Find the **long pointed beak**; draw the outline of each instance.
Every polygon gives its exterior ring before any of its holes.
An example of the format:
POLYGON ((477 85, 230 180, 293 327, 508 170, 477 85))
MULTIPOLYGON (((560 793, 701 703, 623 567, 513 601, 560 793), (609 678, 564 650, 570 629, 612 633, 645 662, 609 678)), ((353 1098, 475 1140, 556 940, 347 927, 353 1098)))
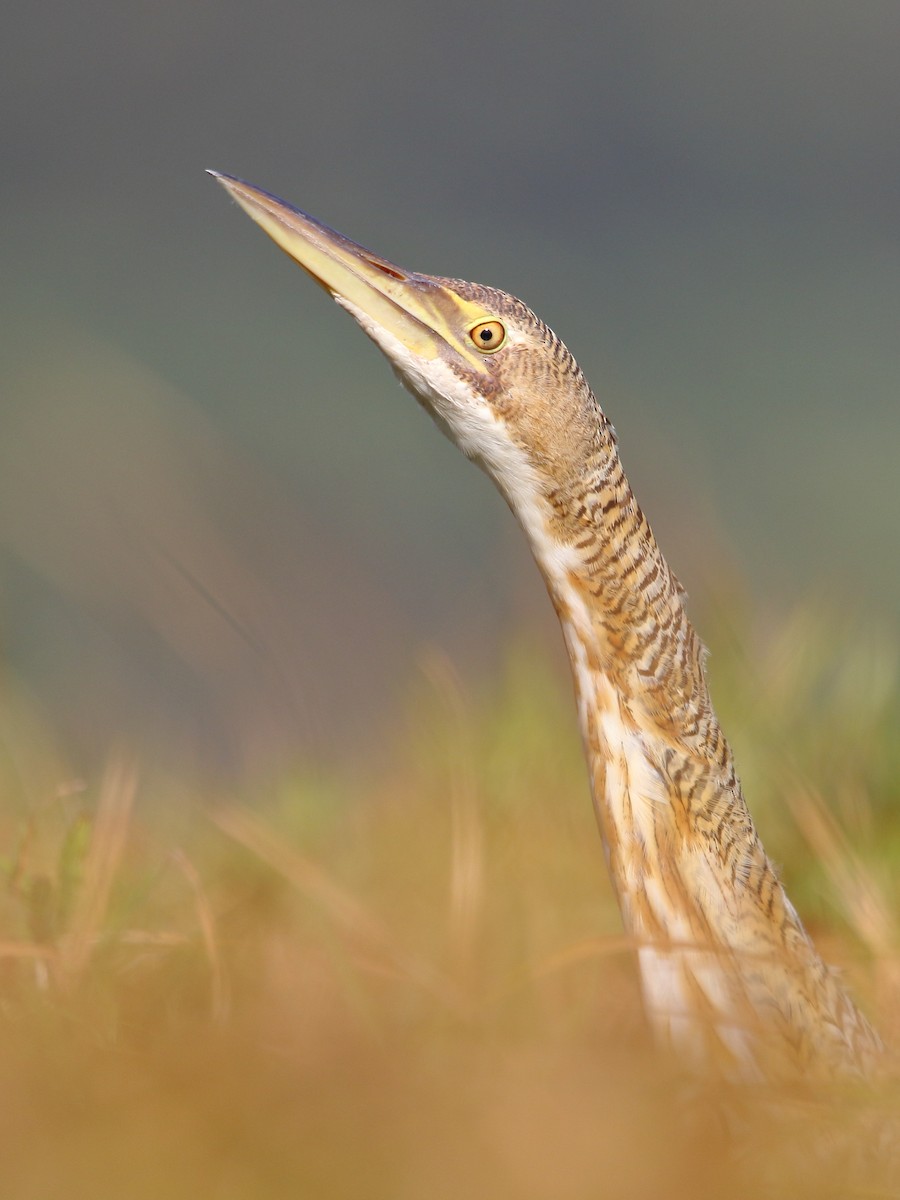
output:
POLYGON ((275 196, 237 178, 212 170, 208 171, 281 248, 333 296, 359 318, 359 314, 399 340, 407 350, 424 359, 432 359, 450 349, 463 356, 471 366, 483 371, 484 362, 467 348, 463 339, 466 329, 484 317, 483 311, 435 278, 406 271, 275 196))

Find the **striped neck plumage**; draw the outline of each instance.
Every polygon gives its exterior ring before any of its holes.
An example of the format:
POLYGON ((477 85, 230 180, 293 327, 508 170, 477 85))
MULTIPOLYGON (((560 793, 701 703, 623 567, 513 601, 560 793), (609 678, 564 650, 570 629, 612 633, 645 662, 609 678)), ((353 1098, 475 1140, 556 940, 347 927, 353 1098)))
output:
POLYGON ((612 882, 627 930, 634 939, 648 1016, 660 1037, 696 1068, 741 1080, 867 1074, 882 1055, 880 1040, 817 954, 764 851, 743 798, 731 751, 713 711, 704 669, 704 649, 688 619, 682 589, 669 568, 623 473, 611 427, 599 414, 594 442, 582 459, 582 468, 537 485, 526 500, 521 486, 514 498, 501 486, 524 527, 560 619, 570 659, 594 802, 612 882))

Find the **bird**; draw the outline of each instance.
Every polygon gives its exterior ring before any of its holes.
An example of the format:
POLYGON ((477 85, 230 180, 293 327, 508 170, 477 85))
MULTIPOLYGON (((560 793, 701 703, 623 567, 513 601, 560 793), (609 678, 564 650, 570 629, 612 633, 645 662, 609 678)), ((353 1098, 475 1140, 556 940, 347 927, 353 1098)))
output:
POLYGON ((404 270, 279 198, 233 176, 210 171, 240 207, 351 316, 382 352, 400 380, 448 437, 491 478, 521 526, 559 619, 572 673, 579 725, 606 863, 626 933, 634 947, 644 1008, 655 1037, 692 1071, 740 1083, 855 1081, 875 1077, 886 1053, 882 1039, 816 950, 762 845, 742 792, 732 752, 713 709, 707 681, 705 649, 687 615, 684 591, 671 570, 623 471, 613 426, 567 346, 524 302, 494 287, 404 270))

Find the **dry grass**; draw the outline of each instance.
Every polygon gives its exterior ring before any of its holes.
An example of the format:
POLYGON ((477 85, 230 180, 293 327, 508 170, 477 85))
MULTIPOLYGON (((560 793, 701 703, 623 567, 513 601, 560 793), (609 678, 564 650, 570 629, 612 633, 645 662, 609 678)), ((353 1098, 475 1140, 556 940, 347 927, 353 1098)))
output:
MULTIPOLYGON (((323 1197, 578 1200, 599 1197, 892 1195, 870 1127, 900 1117, 898 1096, 730 1095, 685 1081, 647 1042, 630 955, 604 875, 566 686, 524 643, 511 652, 504 677, 481 697, 468 697, 440 656, 428 659, 393 751, 367 770, 301 770, 260 794, 225 798, 154 778, 119 755, 96 787, 70 782, 37 726, 9 716, 4 731, 2 835, 5 863, 0 959, 3 1194, 16 1197, 323 1197), (860 1149, 851 1184, 809 1152, 811 1141, 860 1149)), ((896 1033, 897 863, 900 856, 900 687, 891 648, 870 639, 844 640, 838 665, 819 644, 822 621, 801 613, 746 654, 723 635, 714 663, 754 809, 824 950, 851 973, 857 994, 885 1029, 896 1033), (818 727, 791 739, 806 717, 818 727)))

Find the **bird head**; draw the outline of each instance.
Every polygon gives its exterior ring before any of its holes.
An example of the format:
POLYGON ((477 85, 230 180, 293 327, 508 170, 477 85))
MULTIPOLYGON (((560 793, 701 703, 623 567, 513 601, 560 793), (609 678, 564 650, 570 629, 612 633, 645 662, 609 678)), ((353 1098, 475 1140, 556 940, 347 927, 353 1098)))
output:
POLYGON ((406 271, 272 195, 234 177, 210 172, 268 235, 345 309, 384 353, 399 378, 463 452, 486 470, 533 537, 546 528, 546 500, 580 475, 603 441, 612 444, 613 433, 572 355, 551 330, 521 301, 499 290, 482 285, 406 271))

